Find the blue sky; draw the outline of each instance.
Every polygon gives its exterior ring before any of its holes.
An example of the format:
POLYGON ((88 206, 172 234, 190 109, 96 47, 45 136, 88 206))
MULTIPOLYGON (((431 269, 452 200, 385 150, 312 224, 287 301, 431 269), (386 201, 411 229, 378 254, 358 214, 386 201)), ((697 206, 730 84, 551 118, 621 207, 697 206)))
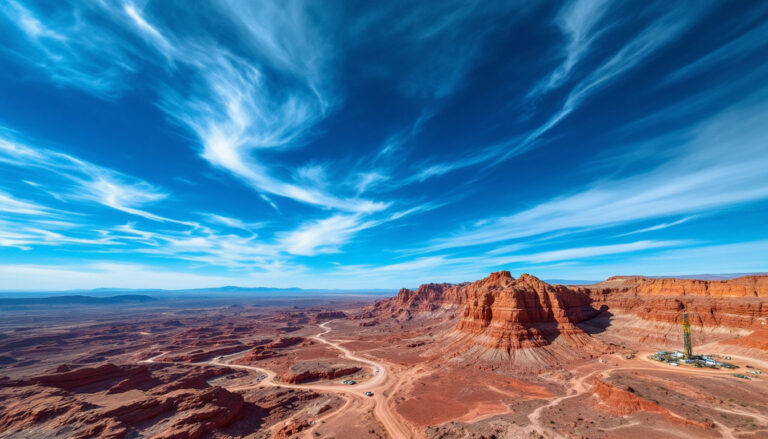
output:
POLYGON ((767 271, 768 259, 768 2, 495 2, 491 1, 391 2, 212 1, 195 3, 166 1, 31 2, 10 0, 0 3, 0 255, 0 285, 4 289, 56 289, 106 287, 190 288, 224 285, 335 288, 396 288, 430 281, 469 281, 500 269, 558 279, 600 279, 617 274, 662 275, 767 271))

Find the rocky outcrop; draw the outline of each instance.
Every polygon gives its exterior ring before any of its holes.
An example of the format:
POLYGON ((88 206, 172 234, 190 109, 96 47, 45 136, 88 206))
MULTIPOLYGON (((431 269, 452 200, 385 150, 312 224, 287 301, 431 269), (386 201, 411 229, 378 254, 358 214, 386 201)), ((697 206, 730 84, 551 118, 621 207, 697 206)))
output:
POLYGON ((289 370, 280 376, 281 380, 288 383, 295 384, 319 380, 329 380, 359 372, 361 368, 351 364, 330 364, 325 362, 315 361, 305 361, 292 366, 289 370))
POLYGON ((747 276, 726 280, 709 281, 705 280, 666 278, 651 278, 639 276, 613 276, 603 282, 590 286, 591 289, 606 289, 620 293, 628 292, 641 296, 673 296, 677 297, 690 296, 723 297, 768 297, 768 276, 747 276))
POLYGON ((694 327, 718 327, 752 329, 759 329, 768 324, 768 276, 748 276, 724 281, 711 281, 680 279, 663 279, 636 277, 613 277, 603 282, 585 287, 595 306, 605 306, 614 313, 627 313, 636 315, 642 319, 672 323, 681 323, 683 309, 688 312, 691 323, 694 327))
POLYGON ((620 388, 612 384, 599 379, 594 380, 593 394, 597 399, 597 407, 614 415, 623 416, 630 415, 639 412, 653 413, 663 416, 666 420, 682 424, 695 426, 703 428, 711 428, 710 425, 694 421, 677 415, 655 402, 643 398, 637 395, 631 387, 620 388))
POLYGON ((723 344, 734 345, 747 348, 757 349, 765 351, 768 351, 768 327, 764 327, 753 332, 748 336, 722 341, 723 344))
POLYGON ((62 366, 54 373, 11 382, 0 390, 0 401, 12 396, 11 402, 0 407, 0 432, 22 432, 30 428, 44 426, 45 430, 66 432, 66 436, 77 439, 98 437, 116 439, 137 436, 138 432, 162 419, 166 422, 164 431, 152 435, 159 438, 198 438, 228 424, 238 416, 244 404, 243 396, 219 387, 211 387, 204 379, 224 373, 234 373, 230 368, 199 368, 171 373, 161 369, 159 375, 146 366, 121 366, 106 364, 101 366, 70 370, 70 366, 62 366), (129 398, 113 394, 134 391, 129 398), (108 386, 122 378, 116 386, 108 386), (109 388, 105 393, 99 389, 109 388))
POLYGON ((570 289, 561 285, 554 286, 546 283, 533 276, 525 274, 516 280, 506 271, 491 274, 486 278, 463 287, 466 295, 464 310, 456 329, 461 332, 471 334, 477 337, 477 342, 491 348, 509 350, 543 346, 547 345, 560 336, 575 344, 584 344, 588 337, 576 324, 595 316, 600 312, 590 306, 590 297, 583 291, 570 289))
POLYGON ((126 380, 142 381, 150 378, 149 369, 145 366, 119 366, 109 363, 94 367, 88 367, 71 370, 69 366, 63 365, 58 368, 55 373, 38 376, 13 382, 11 385, 20 386, 40 385, 54 387, 67 390, 88 386, 97 383, 101 383, 105 381, 126 380))
POLYGON ((156 439, 175 439, 198 438, 207 432, 227 425, 239 415, 244 403, 242 395, 230 392, 220 387, 213 387, 197 392, 188 392, 177 395, 169 396, 176 411, 184 412, 184 416, 176 417, 167 429, 155 436, 156 439))
MULTIPOLYGON (((525 273, 515 280, 509 272, 501 271, 475 282, 455 285, 445 284, 424 284, 416 290, 402 289, 396 297, 376 302, 354 318, 365 319, 361 325, 375 324, 388 318, 409 319, 418 314, 444 310, 459 311, 460 318, 455 328, 468 352, 467 358, 478 355, 484 358, 522 360, 530 364, 563 362, 577 355, 583 358, 610 350, 582 329, 587 327, 590 333, 602 331, 610 322, 610 315, 634 315, 643 320, 681 324, 683 311, 687 311, 692 325, 696 328, 723 328, 734 331, 763 329, 768 326, 768 276, 750 276, 722 281, 650 278, 635 276, 613 277, 601 283, 578 287, 549 284, 525 273), (490 354, 476 347, 494 350, 490 354), (591 320, 599 315, 605 318, 591 320)), ((756 348, 763 345, 756 341, 756 348)))
POLYGON ((422 285, 415 290, 404 288, 399 291, 396 297, 379 301, 364 310, 365 311, 355 318, 370 318, 380 316, 398 316, 421 312, 434 311, 444 308, 454 308, 463 304, 467 296, 462 287, 466 284, 452 285, 447 283, 439 284, 430 283, 422 285))
POLYGON ((341 311, 324 310, 319 312, 313 317, 312 321, 316 323, 319 322, 330 320, 347 318, 347 314, 341 311))
POLYGON ((302 343, 305 339, 302 337, 283 337, 264 345, 264 348, 269 349, 276 349, 288 347, 296 345, 302 343))
POLYGON ((207 350, 197 350, 177 355, 168 355, 161 358, 161 361, 198 363, 208 360, 214 357, 232 354, 246 349, 248 348, 238 342, 238 344, 207 350))
POLYGON ((291 438, 303 431, 311 426, 310 422, 307 419, 301 420, 292 419, 276 431, 272 437, 272 439, 286 439, 291 438))
POLYGON ((297 345, 305 342, 307 340, 302 337, 283 337, 276 340, 263 340, 256 346, 245 354, 244 356, 236 360, 235 363, 240 364, 251 364, 265 359, 272 358, 284 355, 281 351, 284 348, 297 345))

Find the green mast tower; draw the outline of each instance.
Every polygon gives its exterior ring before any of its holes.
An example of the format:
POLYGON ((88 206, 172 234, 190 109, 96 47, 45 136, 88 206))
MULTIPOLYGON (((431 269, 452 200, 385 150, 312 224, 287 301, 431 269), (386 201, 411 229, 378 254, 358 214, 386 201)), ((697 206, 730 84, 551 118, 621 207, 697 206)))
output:
POLYGON ((691 330, 689 321, 687 311, 684 311, 683 318, 683 325, 684 347, 684 359, 691 359, 692 355, 692 351, 691 330))

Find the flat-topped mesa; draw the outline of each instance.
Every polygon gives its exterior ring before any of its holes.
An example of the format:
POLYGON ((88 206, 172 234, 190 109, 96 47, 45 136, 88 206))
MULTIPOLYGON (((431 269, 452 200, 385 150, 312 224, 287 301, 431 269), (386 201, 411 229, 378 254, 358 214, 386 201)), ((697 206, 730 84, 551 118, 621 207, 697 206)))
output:
POLYGON ((617 292, 627 292, 645 296, 698 296, 721 297, 768 297, 768 275, 755 275, 723 280, 708 280, 665 278, 652 278, 640 276, 613 276, 600 283, 589 286, 590 289, 606 289, 617 292))
POLYGON ((627 313, 636 315, 645 320, 680 323, 683 310, 688 311, 691 324, 695 327, 715 327, 753 329, 765 327, 768 322, 768 276, 762 276, 747 276, 726 280, 705 280, 662 278, 651 278, 639 276, 615 276, 597 284, 584 286, 596 306, 606 305, 613 313, 627 313))
POLYGON ((486 278, 465 286, 466 302, 462 316, 456 328, 459 332, 474 335, 474 343, 491 348, 509 351, 519 349, 548 345, 561 336, 571 344, 581 345, 587 342, 588 335, 575 324, 595 316, 600 312, 590 306, 591 300, 584 290, 573 290, 561 285, 551 285, 531 275, 523 274, 516 280, 506 271, 493 273, 486 278))

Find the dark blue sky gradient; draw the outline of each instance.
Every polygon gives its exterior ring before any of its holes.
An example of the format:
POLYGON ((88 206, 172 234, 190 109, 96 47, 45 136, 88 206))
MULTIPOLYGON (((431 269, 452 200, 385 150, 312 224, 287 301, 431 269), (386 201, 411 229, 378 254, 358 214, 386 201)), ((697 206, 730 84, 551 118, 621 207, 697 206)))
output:
POLYGON ((0 154, 0 284, 5 289, 104 287, 201 287, 227 284, 343 288, 392 288, 424 282, 473 280, 499 268, 557 279, 600 279, 617 274, 662 275, 767 271, 768 254, 768 6, 760 2, 619 2, 576 0, 561 4, 521 2, 250 2, 215 0, 196 5, 170 1, 43 2, 11 0, 0 5, 0 154))

